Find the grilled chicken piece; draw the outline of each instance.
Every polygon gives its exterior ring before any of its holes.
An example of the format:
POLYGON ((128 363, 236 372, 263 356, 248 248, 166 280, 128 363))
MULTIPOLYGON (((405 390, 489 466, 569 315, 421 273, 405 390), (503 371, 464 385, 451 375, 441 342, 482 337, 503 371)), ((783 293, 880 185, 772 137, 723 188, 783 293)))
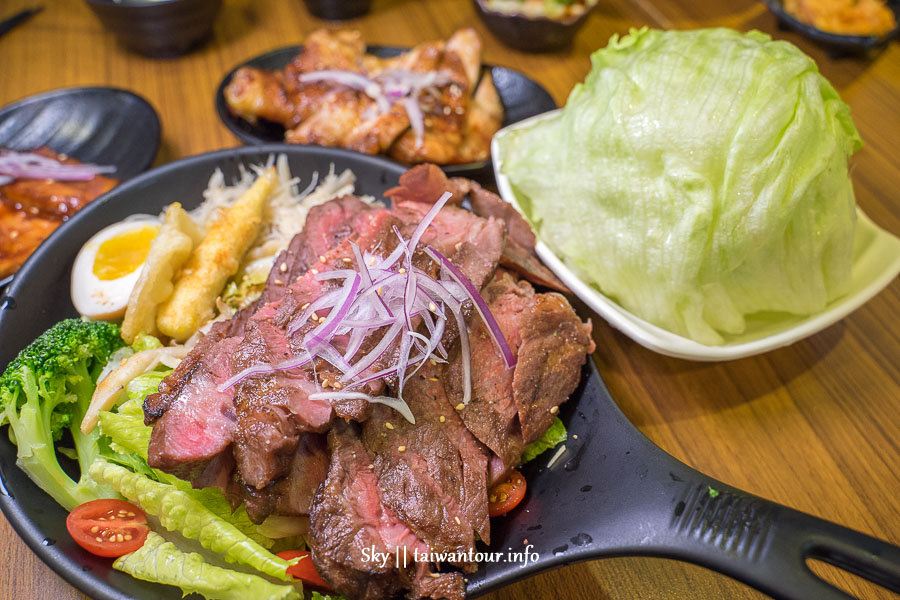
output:
POLYGON ((365 44, 359 32, 318 30, 309 35, 301 52, 282 72, 266 72, 246 67, 238 70, 224 93, 233 113, 253 123, 259 118, 281 123, 286 129, 285 140, 289 142, 343 147, 371 154, 383 153, 406 163, 432 162, 442 164, 456 164, 486 159, 489 154, 490 138, 499 129, 503 116, 502 105, 490 77, 480 79, 482 42, 474 29, 461 29, 448 40, 423 43, 404 53, 393 57, 379 57, 365 53, 365 44), (424 74, 437 73, 451 80, 421 91, 416 99, 422 114, 424 133, 418 134, 405 107, 397 97, 389 97, 392 107, 386 111, 364 92, 330 81, 300 82, 302 75, 322 70, 332 70, 359 74, 372 79, 396 70, 424 74))

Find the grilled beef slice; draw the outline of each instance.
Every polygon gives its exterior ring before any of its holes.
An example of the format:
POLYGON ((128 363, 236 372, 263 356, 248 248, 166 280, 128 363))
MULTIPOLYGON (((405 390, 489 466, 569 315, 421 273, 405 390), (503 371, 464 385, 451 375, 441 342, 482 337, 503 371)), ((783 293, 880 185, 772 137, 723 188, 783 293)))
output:
POLYGON ((428 546, 414 535, 381 501, 379 492, 380 483, 372 466, 372 458, 359 438, 354 425, 338 421, 329 433, 329 445, 332 455, 327 478, 317 491, 311 507, 309 545, 313 562, 318 572, 333 590, 353 600, 378 600, 397 597, 406 589, 434 590, 450 600, 464 600, 464 583, 459 573, 447 573, 432 577, 427 563, 413 564, 413 552, 428 552, 428 546), (373 550, 387 557, 386 563, 371 559, 373 550))

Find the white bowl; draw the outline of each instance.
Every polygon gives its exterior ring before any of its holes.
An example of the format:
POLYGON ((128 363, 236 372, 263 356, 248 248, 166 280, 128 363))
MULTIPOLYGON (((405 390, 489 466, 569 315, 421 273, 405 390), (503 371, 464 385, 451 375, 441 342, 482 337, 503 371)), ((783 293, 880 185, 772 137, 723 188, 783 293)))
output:
MULTIPOLYGON (((581 300, 613 326, 638 343, 659 353, 685 359, 701 361, 718 361, 735 359, 763 353, 795 342, 822 330, 838 321, 859 307, 882 290, 900 274, 900 239, 875 225, 859 208, 854 245, 851 290, 844 296, 833 301, 822 312, 807 316, 781 314, 764 317, 748 316, 746 332, 736 336, 728 336, 722 345, 705 345, 655 326, 628 311, 594 287, 584 282, 539 238, 536 247, 537 254, 543 261, 581 300)), ((495 135, 491 149, 496 181, 501 197, 521 212, 517 199, 507 178, 501 171, 504 159, 497 140, 508 132, 516 129, 528 127, 538 121, 559 114, 558 110, 530 118, 505 128, 495 135)))

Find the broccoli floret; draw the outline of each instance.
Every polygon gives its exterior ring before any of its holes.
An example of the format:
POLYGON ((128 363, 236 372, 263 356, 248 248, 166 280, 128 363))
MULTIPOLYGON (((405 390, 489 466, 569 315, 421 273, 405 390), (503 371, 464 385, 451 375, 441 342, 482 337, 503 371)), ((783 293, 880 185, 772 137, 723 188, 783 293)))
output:
POLYGON ((34 482, 68 510, 97 497, 116 497, 115 493, 96 484, 87 474, 90 465, 99 454, 98 430, 86 435, 80 431, 80 425, 96 385, 96 379, 112 352, 123 345, 118 326, 108 322, 68 319, 56 324, 27 347, 10 363, 0 379, 0 424, 10 423, 10 438, 18 447, 18 464, 34 482), (60 466, 54 444, 67 430, 71 432, 82 474, 78 482, 72 480, 60 466))

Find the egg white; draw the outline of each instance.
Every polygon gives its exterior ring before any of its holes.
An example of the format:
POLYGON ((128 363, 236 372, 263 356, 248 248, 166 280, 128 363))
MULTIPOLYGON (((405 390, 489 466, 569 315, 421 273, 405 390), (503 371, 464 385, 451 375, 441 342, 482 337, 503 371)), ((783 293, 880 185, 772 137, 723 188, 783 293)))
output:
POLYGON ((88 240, 77 255, 73 265, 71 279, 71 297, 74 307, 81 315, 98 320, 112 320, 123 316, 131 293, 142 271, 141 264, 135 270, 119 278, 105 281, 98 278, 93 272, 93 268, 97 253, 101 245, 107 240, 122 234, 151 225, 159 227, 159 218, 149 215, 139 215, 122 222, 116 223, 105 228, 88 240))

